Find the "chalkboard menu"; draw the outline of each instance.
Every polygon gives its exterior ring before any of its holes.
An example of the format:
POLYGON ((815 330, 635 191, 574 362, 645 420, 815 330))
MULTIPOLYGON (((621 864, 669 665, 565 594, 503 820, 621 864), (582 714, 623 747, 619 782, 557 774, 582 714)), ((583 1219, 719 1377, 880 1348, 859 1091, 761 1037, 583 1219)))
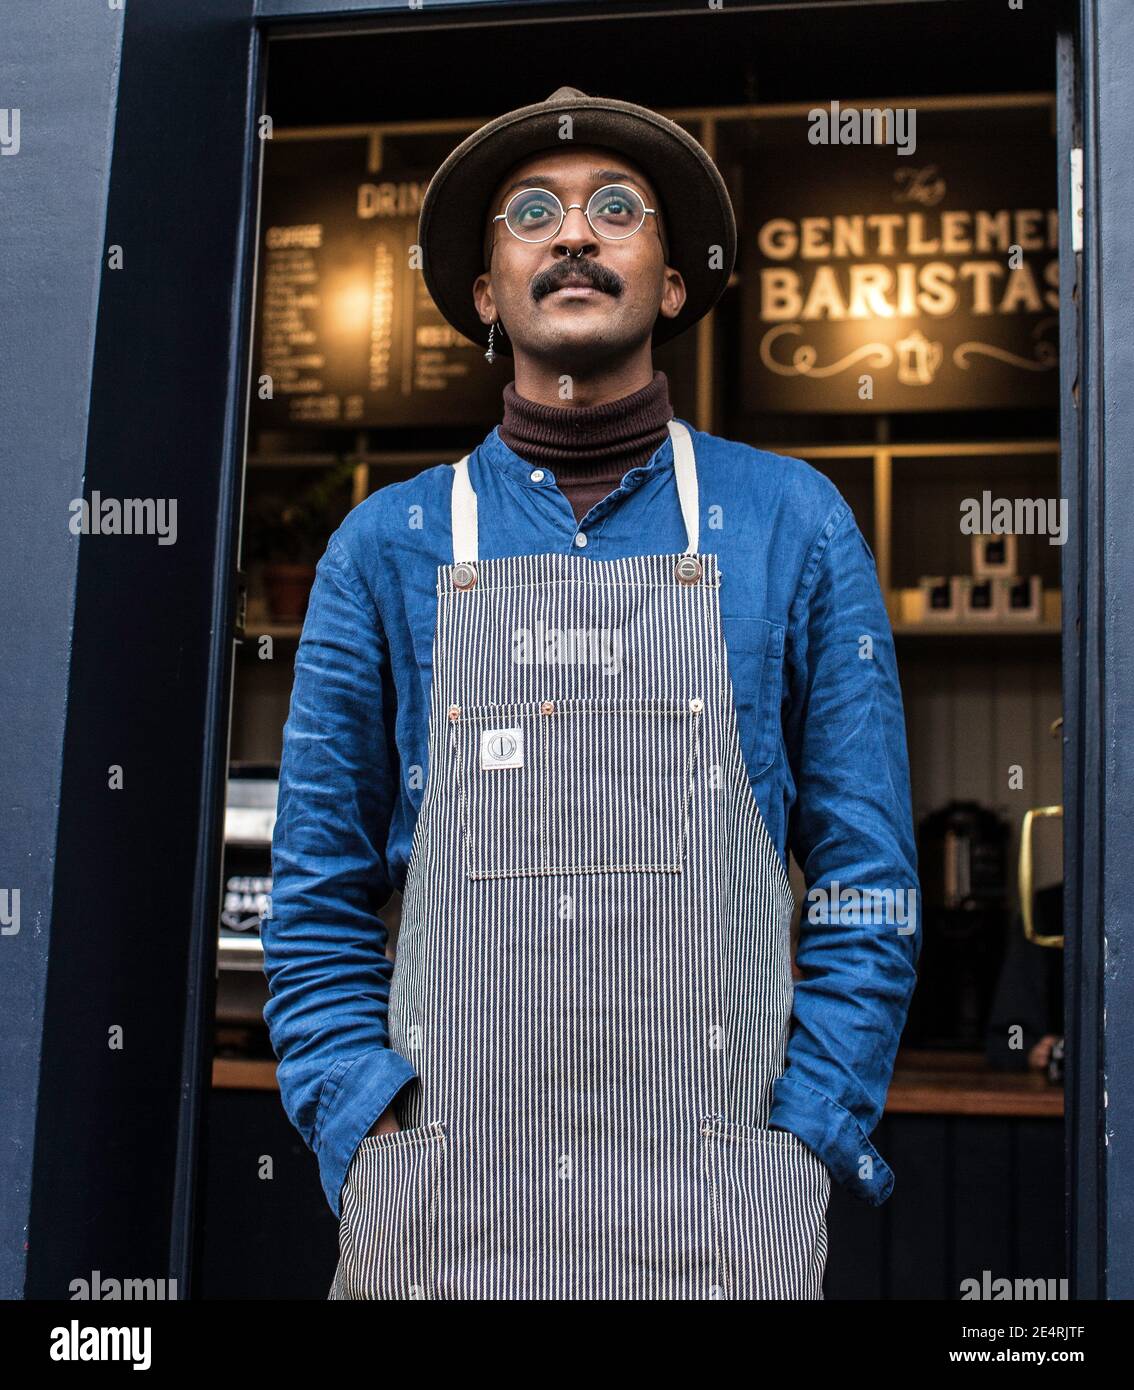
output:
POLYGON ((369 140, 363 137, 266 141, 260 223, 253 404, 255 423, 261 428, 478 424, 495 420, 511 363, 486 364, 483 350, 452 329, 439 313, 425 288, 416 247, 419 209, 430 174, 368 173, 369 140))
POLYGON ((855 144, 862 132, 841 113, 830 113, 824 125, 801 119, 762 131, 764 144, 745 166, 741 240, 744 382, 750 410, 810 413, 1037 407, 1056 404, 1058 351, 1058 248, 1054 141, 1045 133, 1000 132, 994 112, 979 135, 950 128, 950 113, 920 113, 917 147, 902 155, 893 144, 855 144))

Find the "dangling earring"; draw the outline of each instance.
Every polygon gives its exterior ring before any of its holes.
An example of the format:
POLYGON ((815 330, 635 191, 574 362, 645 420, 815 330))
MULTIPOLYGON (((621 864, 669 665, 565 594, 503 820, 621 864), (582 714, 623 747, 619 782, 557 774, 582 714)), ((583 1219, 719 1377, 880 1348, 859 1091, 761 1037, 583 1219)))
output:
POLYGON ((494 321, 490 326, 488 345, 487 350, 484 355, 486 360, 490 365, 494 363, 495 358, 494 341, 496 322, 494 321))

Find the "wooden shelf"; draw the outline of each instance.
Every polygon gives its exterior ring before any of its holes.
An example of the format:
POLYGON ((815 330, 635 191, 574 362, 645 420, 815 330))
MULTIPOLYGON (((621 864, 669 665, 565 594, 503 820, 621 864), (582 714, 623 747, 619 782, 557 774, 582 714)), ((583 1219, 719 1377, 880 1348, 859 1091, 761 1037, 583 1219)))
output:
MULTIPOLYGON (((989 1068, 980 1054, 918 1053, 899 1058, 885 1108, 887 1114, 935 1114, 1045 1118, 1058 1119, 1064 1114, 1063 1088, 1050 1084, 1042 1074, 997 1072, 989 1068)), ((219 1089, 276 1090, 276 1061, 217 1058, 213 1061, 212 1084, 219 1089)))
POLYGON ((1057 588, 1044 590, 1042 596, 1043 611, 1041 619, 1033 621, 989 620, 985 621, 927 620, 918 616, 923 610, 922 593, 917 589, 896 589, 891 591, 887 600, 894 636, 905 636, 953 638, 1038 637, 1058 637, 1062 630, 1062 594, 1057 588))
POLYGON ((1062 630, 1060 625, 1045 621, 1022 623, 996 622, 978 623, 922 621, 891 624, 894 637, 972 638, 1019 637, 1058 637, 1062 630))
POLYGON ((287 641, 292 640, 298 641, 302 631, 302 623, 292 623, 264 622, 247 624, 243 640, 247 643, 255 642, 259 637, 268 636, 274 639, 287 641))
POLYGON ((246 460, 248 468, 292 468, 333 467, 341 461, 342 456, 334 453, 278 453, 276 454, 249 454, 246 460))
POLYGON ((980 1053, 917 1053, 899 1054, 885 1109, 887 1114, 942 1114, 980 1116, 1006 1116, 1059 1119, 1064 1113, 1063 1087, 1049 1083, 1043 1073, 993 1071, 980 1053))
MULTIPOLYGON (((894 556, 895 465, 923 463, 929 468, 948 460, 960 466, 984 466, 984 472, 1034 459, 1059 460, 1059 440, 1052 438, 952 441, 913 443, 892 443, 881 439, 874 443, 842 444, 773 444, 770 452, 803 459, 821 468, 824 461, 860 460, 870 466, 872 502, 870 523, 860 520, 871 533, 870 543, 881 588, 888 600, 895 634, 923 636, 945 635, 976 636, 985 632, 984 624, 920 624, 909 607, 908 591, 894 587, 894 556)), ((1044 612, 1041 622, 988 624, 990 635, 1033 636, 1059 630, 1058 590, 1047 589, 1044 595, 1044 612), (1053 612, 1048 606, 1053 594, 1057 606, 1053 612)))
POLYGON ((214 1058, 212 1068, 212 1084, 214 1088, 253 1090, 277 1090, 276 1071, 277 1063, 273 1060, 221 1058, 214 1058))

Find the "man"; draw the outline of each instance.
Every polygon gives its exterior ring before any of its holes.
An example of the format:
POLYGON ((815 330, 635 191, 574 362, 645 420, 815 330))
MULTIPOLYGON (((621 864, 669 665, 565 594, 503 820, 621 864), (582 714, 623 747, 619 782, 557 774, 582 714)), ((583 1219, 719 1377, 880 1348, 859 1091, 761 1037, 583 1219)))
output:
POLYGON ((286 1111, 318 1156, 325 1193, 341 1224, 333 1298, 821 1298, 831 1178, 873 1205, 888 1197, 894 1178, 867 1136, 880 1116, 915 975, 917 916, 882 909, 911 899, 916 880, 902 711, 889 628, 870 553, 837 489, 806 464, 705 435, 674 419, 650 349, 703 317, 725 288, 736 251, 732 208, 719 172, 685 131, 646 109, 565 89, 481 128, 454 151, 429 185, 419 225, 426 282, 441 311, 463 334, 515 359, 504 423, 466 458, 381 490, 349 514, 322 558, 299 650, 284 749, 274 850, 273 915, 262 931, 272 998, 266 1008, 286 1111), (808 880, 793 983, 788 848, 808 880), (393 886, 404 895, 394 966, 378 912, 393 886))

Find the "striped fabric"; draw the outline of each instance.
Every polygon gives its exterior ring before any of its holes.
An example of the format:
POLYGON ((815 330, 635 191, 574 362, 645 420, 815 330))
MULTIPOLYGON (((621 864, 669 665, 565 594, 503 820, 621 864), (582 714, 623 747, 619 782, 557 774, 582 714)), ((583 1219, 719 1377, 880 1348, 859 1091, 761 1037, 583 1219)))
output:
POLYGON ((483 705, 464 709, 449 726, 452 764, 455 768, 467 871, 474 878, 623 871, 681 872, 699 728, 703 720, 685 701, 585 699, 483 705), (482 739, 501 727, 509 733, 509 743, 524 750, 524 764, 487 776, 481 766, 482 739), (565 816, 560 788, 587 788, 586 801, 572 799, 573 813, 565 816))
POLYGON ((700 555, 700 580, 677 582, 678 554, 596 562, 574 555, 549 554, 478 562, 473 588, 456 588, 451 565, 439 570, 428 781, 414 836, 389 1008, 390 1044, 413 1063, 419 1077, 399 1097, 400 1134, 365 1137, 346 1176, 333 1298, 520 1299, 822 1298, 830 1174, 795 1135, 767 1128, 773 1080, 782 1074, 792 1001, 789 932, 792 898, 785 870, 765 830, 742 760, 719 611, 719 576, 714 555, 700 555))

